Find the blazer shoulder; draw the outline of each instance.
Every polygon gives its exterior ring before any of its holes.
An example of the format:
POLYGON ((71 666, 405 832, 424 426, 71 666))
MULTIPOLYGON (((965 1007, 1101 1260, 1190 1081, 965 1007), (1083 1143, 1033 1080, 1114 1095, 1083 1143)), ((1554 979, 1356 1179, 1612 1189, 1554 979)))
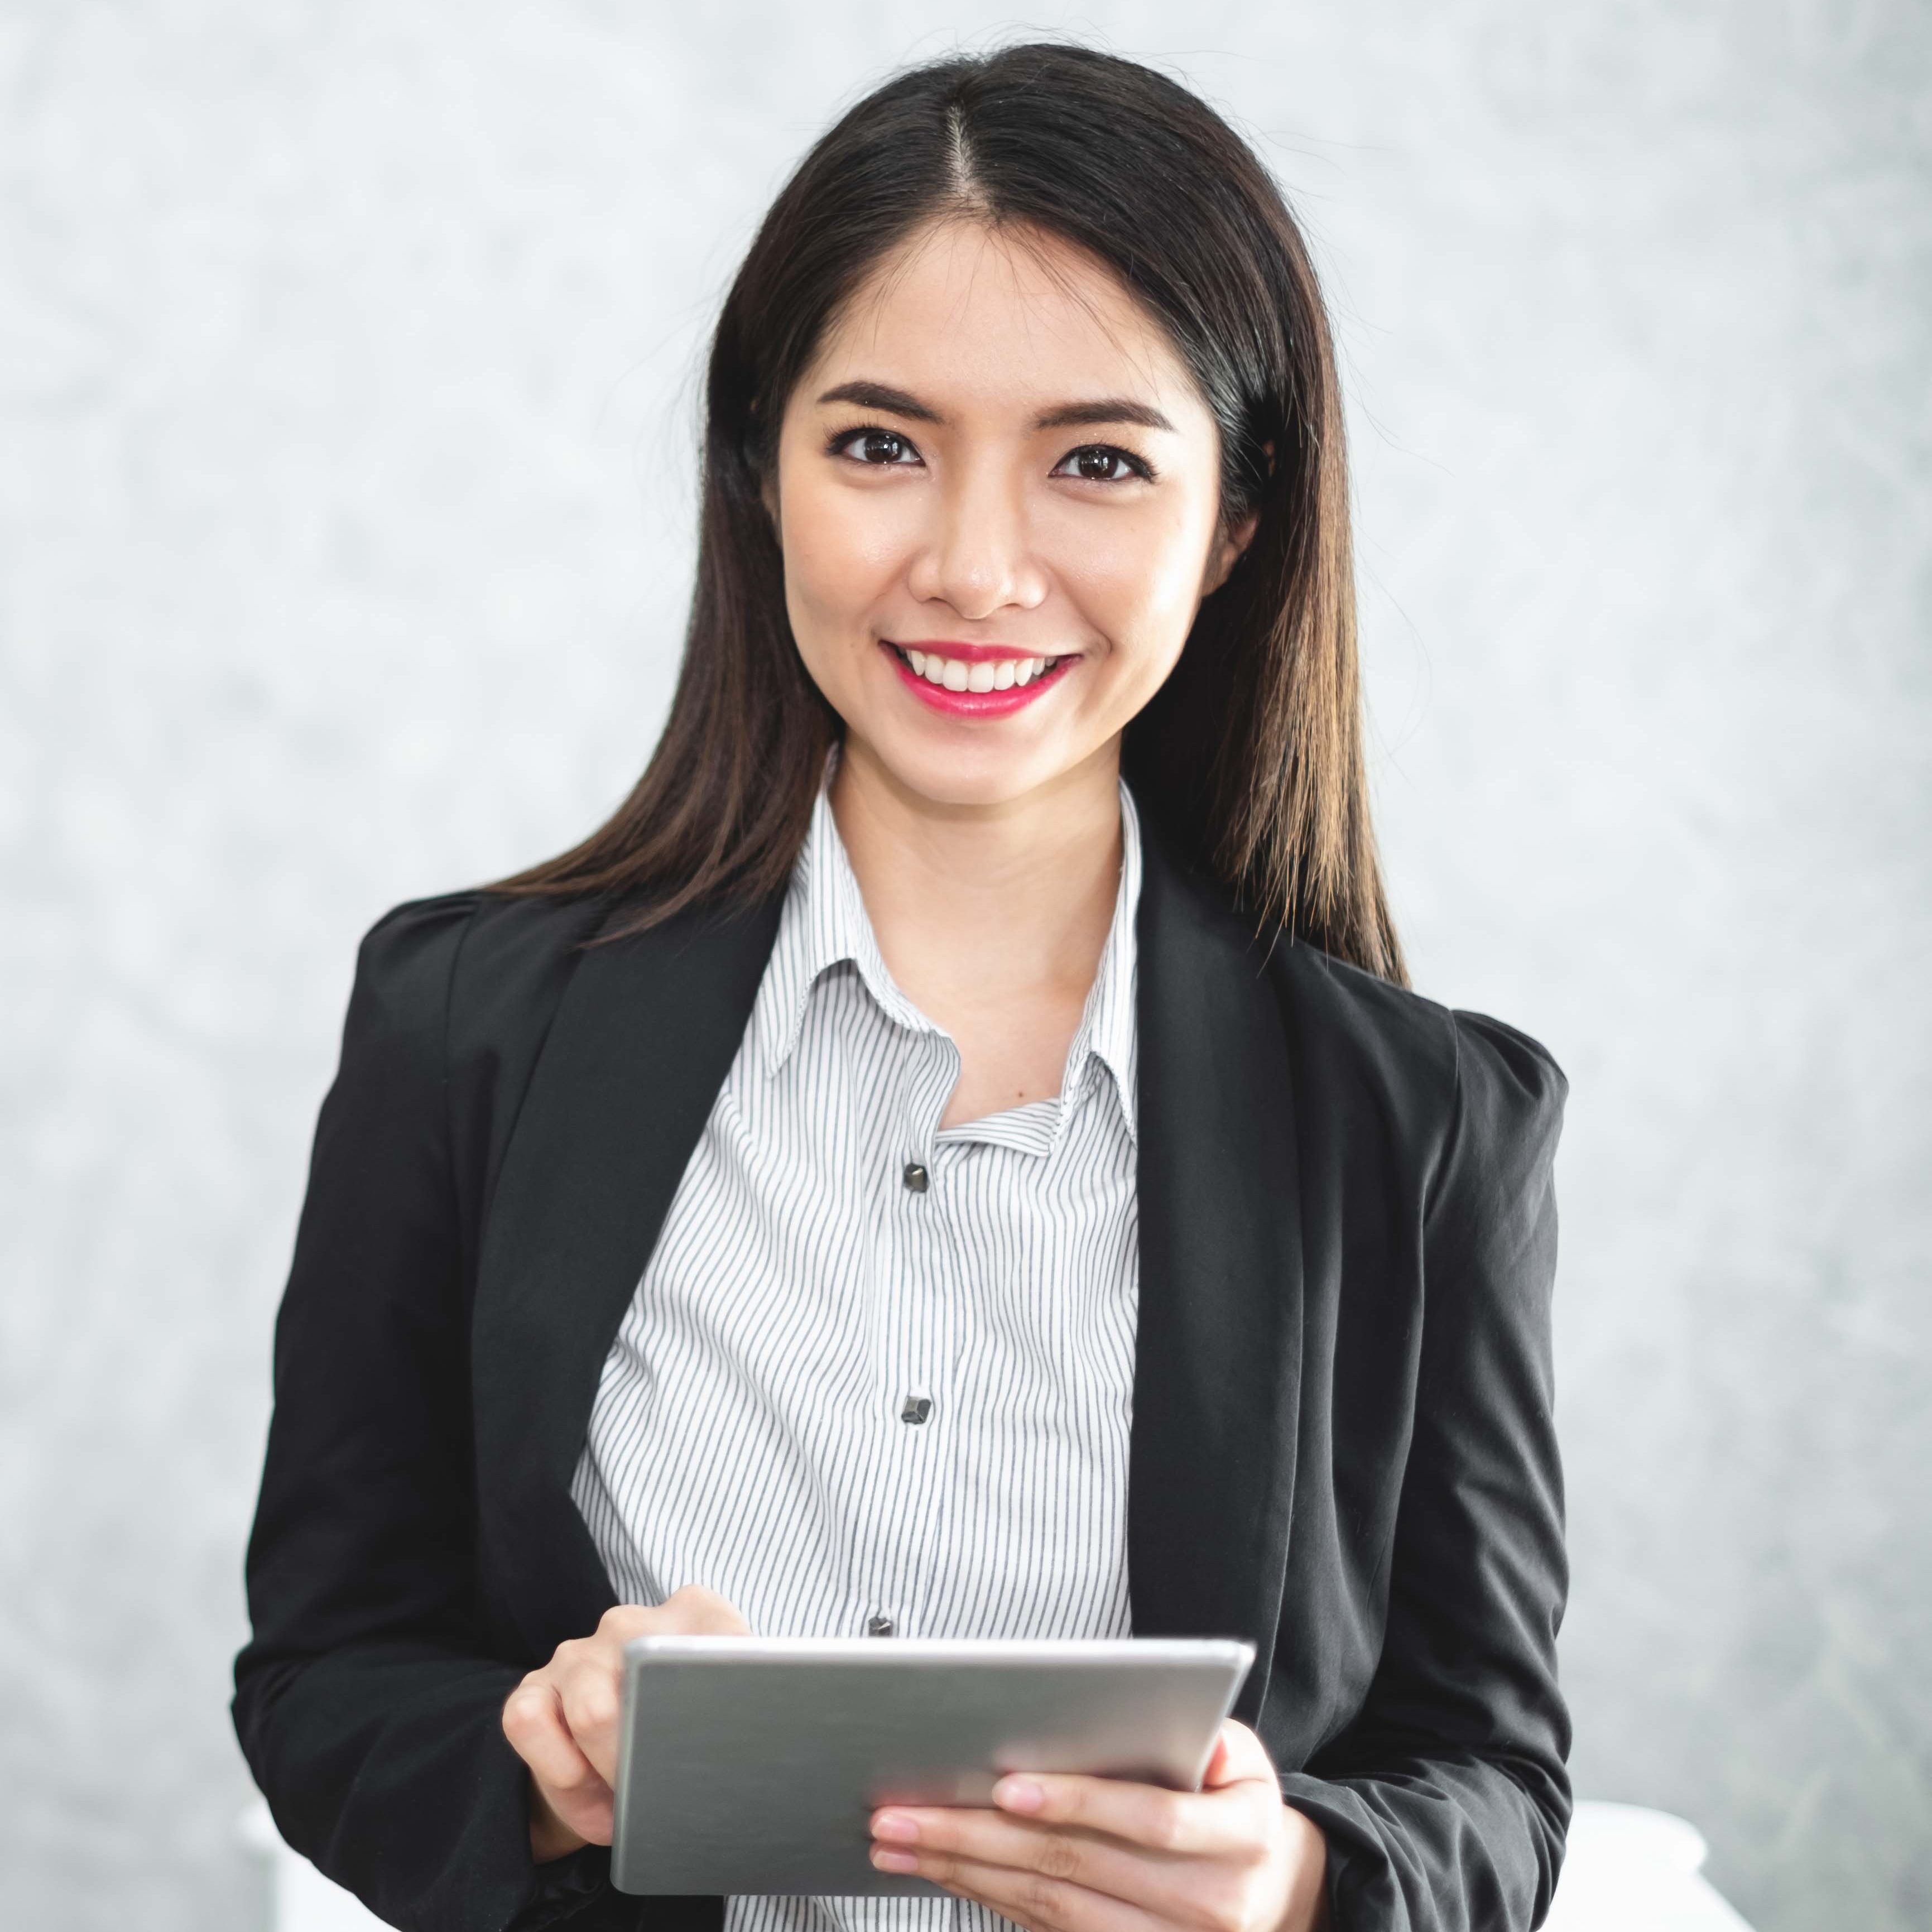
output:
POLYGON ((1560 1107, 1567 1085, 1553 1056, 1529 1035, 1484 1014, 1457 1010, 1347 962, 1286 932, 1266 930, 1241 912, 1227 889, 1185 865, 1157 836, 1148 838, 1141 932, 1142 948, 1181 971, 1208 971, 1219 986, 1269 983, 1302 1060, 1322 1060, 1445 1119, 1455 1110, 1460 1083, 1472 1077, 1486 1087, 1515 1089, 1530 1108, 1560 1107))
POLYGON ((1306 1058, 1324 1060, 1330 1071, 1366 1084, 1382 1102, 1377 1112, 1406 1124, 1414 1138, 1432 1198, 1468 1167, 1491 1175, 1546 1170, 1554 1154, 1568 1094, 1567 1078, 1550 1050, 1526 1032, 1484 1013, 1449 1007, 1306 945, 1279 947, 1274 968, 1288 1007, 1300 1010, 1304 1034, 1319 1036, 1306 1058))
POLYGON ((457 892, 403 903, 386 913, 367 931, 358 946, 347 1023, 348 1042, 440 1054, 445 1034, 451 978, 475 910, 476 893, 457 892))
POLYGON ((544 1030, 580 952, 609 910, 600 901, 514 898, 484 888, 472 888, 404 902, 388 910, 368 931, 359 946, 351 1016, 359 1031, 453 1055, 502 1035, 544 1030))
POLYGON ((1353 1041, 1393 1073, 1440 1087, 1448 1099, 1466 1079, 1514 1086, 1532 1106, 1562 1105, 1568 1082, 1554 1056, 1538 1041, 1518 1028, 1482 1012, 1450 1007, 1301 942, 1286 940, 1275 948, 1270 964, 1286 994, 1305 1006, 1334 1032, 1353 1041))
POLYGON ((610 908, 601 899, 517 898, 481 887, 404 903, 379 920, 362 943, 344 1039, 344 1068, 388 1108, 422 1109, 448 1138, 463 1226, 476 1234, 536 1066, 574 974, 610 908))
POLYGON ((1304 940, 1284 934, 1270 952, 1270 970, 1281 993, 1338 1040, 1348 1042, 1395 1076, 1453 1086, 1457 1051, 1456 1015, 1441 1003, 1336 957, 1304 940))

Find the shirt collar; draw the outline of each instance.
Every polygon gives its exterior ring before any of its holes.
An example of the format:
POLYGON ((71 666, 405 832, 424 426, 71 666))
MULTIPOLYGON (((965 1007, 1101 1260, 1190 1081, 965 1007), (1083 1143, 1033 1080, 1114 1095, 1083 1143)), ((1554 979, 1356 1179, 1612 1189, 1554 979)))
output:
POLYGON ((806 841, 796 862, 770 967, 760 989, 754 1018, 767 1074, 776 1074, 789 1058, 801 1035, 808 1002, 821 976, 836 968, 848 964, 857 971, 875 1002, 896 1023, 914 1032, 939 1032, 896 986, 883 958, 830 806, 828 792, 832 766, 830 766, 814 806, 806 841))
MULTIPOLYGON (((848 964, 858 973, 872 998, 890 1019, 910 1031, 934 1034, 941 1031, 898 988, 883 958, 830 806, 829 766, 791 880, 771 962, 758 996, 754 1022, 766 1073, 775 1076, 789 1059, 800 1039, 808 1000, 820 979, 829 971, 848 964)), ((1096 976, 1069 1052, 1061 1094, 1070 1101, 1096 1060, 1110 1073, 1130 1137, 1136 1135, 1136 919, 1141 887, 1142 856, 1137 812, 1124 782, 1120 785, 1122 865, 1114 909, 1096 976)))
POLYGON ((1102 1064, 1111 1076, 1129 1136, 1137 1142, 1136 1077, 1137 1024, 1136 1005, 1137 963, 1136 920, 1142 874, 1142 844, 1136 808, 1124 782, 1120 787, 1123 860, 1113 916, 1093 987, 1070 1048, 1062 1092, 1070 1100, 1077 1093, 1092 1061, 1102 1064))

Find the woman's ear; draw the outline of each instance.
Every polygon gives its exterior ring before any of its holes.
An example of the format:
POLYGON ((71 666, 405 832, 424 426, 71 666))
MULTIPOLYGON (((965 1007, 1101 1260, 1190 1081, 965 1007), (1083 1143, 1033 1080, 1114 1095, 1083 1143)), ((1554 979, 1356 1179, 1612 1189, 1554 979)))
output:
POLYGON ((1210 552, 1203 580, 1202 594, 1204 598, 1220 589, 1252 539, 1258 525, 1259 512, 1252 512, 1232 525, 1223 526, 1210 552))
POLYGON ((746 454, 758 475, 758 494, 772 526, 775 538, 779 531, 777 438, 761 434, 761 412, 758 398, 754 397, 748 406, 745 442, 746 454))
MULTIPOLYGON (((1252 538, 1259 524, 1258 508, 1234 523, 1222 526, 1204 573, 1202 594, 1204 598, 1221 588, 1252 538)), ((1271 440, 1262 445, 1269 476, 1273 477, 1276 446, 1271 440)))

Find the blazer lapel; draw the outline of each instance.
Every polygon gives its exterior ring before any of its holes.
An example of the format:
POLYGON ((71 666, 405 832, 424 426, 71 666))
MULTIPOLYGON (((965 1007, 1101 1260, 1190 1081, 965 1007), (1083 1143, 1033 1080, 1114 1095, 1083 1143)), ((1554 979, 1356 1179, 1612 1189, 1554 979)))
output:
POLYGON ((1252 1640, 1258 1655, 1236 1712, 1251 1721, 1265 1694, 1281 1600, 1296 1464, 1302 1337, 1302 1257, 1292 1074, 1282 1015, 1264 965, 1264 947, 1218 899, 1193 884, 1150 838, 1138 922, 1139 1299, 1129 1504, 1130 1594, 1138 1635, 1228 1635, 1252 1640))
POLYGON ((478 1529, 484 1576, 496 1586, 492 1610, 509 1622, 530 1656, 545 1659, 559 1641, 587 1634, 614 1600, 607 1575, 568 1492, 604 1360, 742 1039, 777 931, 781 898, 736 912, 694 912, 636 938, 590 947, 572 976, 534 1072, 492 1201, 479 1266, 472 1330, 478 1529))

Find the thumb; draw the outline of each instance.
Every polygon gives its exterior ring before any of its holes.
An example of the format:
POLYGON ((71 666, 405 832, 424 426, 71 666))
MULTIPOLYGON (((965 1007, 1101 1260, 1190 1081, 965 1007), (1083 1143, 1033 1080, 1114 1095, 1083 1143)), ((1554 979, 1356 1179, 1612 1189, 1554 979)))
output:
POLYGON ((1273 1784, 1276 1780, 1274 1768, 1264 1746, 1252 1729, 1234 1720, 1224 1721, 1202 1778, 1203 1790, 1220 1789, 1243 1781, 1258 1780, 1273 1784))
POLYGON ((700 1586, 685 1585, 667 1597, 658 1612, 667 1633, 682 1635, 749 1635, 748 1624, 737 1608, 720 1594, 700 1586))

